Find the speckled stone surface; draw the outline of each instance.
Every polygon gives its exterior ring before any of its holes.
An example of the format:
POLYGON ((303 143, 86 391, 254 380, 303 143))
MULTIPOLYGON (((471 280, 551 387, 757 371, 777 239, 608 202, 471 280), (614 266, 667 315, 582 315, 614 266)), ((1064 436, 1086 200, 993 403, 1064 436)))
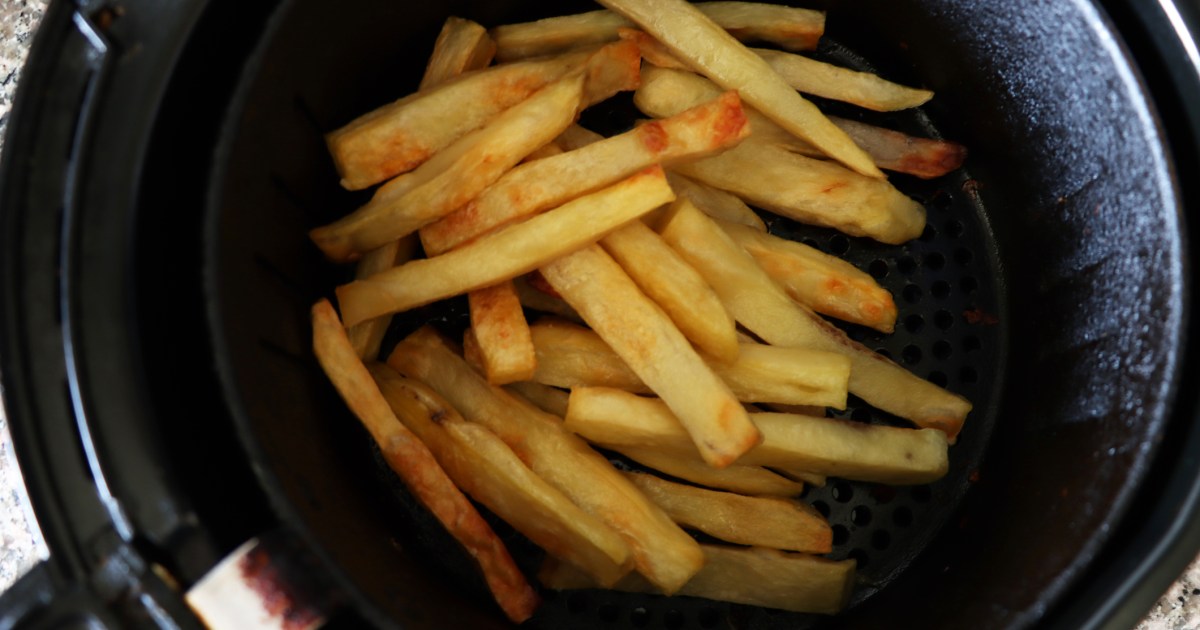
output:
MULTIPOLYGON (((28 507, 23 481, 12 451, 12 442, 3 408, 0 406, 0 590, 5 589, 36 563, 45 553, 45 548, 36 532, 36 526, 32 527, 33 517, 28 507)), ((47 4, 46 0, 0 0, 0 133, 6 127, 19 75, 35 29, 47 4)), ((3 147, 3 136, 0 134, 0 151, 3 147)))
MULTIPOLYGON (((22 575, 46 553, 28 509, 23 480, 12 453, 12 443, 3 409, 0 407, 0 590, 4 590, 22 575)), ((0 0, 0 133, 6 126, 21 68, 34 31, 48 0, 0 0)), ((1200 630, 1200 559, 1199 557, 1167 591, 1138 626, 1136 630, 1200 630)), ((0 135, 0 151, 3 147, 3 136, 0 135)))

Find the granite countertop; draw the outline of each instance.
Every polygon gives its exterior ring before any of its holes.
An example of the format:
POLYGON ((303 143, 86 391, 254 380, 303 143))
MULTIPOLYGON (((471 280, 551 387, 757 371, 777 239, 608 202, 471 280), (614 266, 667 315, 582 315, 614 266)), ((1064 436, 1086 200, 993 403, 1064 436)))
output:
MULTIPOLYGON (((12 442, 4 412, 0 406, 0 591, 6 589, 47 553, 28 507, 23 480, 12 452, 12 442)), ((6 125, 20 71, 34 32, 48 0, 0 0, 0 133, 6 125)), ((1167 591, 1138 626, 1138 630, 1200 630, 1200 559, 1199 557, 1167 591)), ((0 150, 3 149, 3 136, 0 134, 0 150)))

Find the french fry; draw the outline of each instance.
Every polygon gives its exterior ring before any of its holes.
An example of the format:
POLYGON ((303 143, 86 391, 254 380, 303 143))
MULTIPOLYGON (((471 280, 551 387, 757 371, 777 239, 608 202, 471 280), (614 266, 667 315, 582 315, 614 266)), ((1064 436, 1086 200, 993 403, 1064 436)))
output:
MULTIPOLYGON (((611 12, 602 10, 574 15, 548 18, 532 22, 494 27, 491 33, 497 44, 497 58, 507 61, 555 53, 586 45, 602 43, 618 39, 618 29, 632 26, 631 22, 611 12)), ((824 29, 824 12, 747 2, 704 2, 695 6, 736 37, 746 41, 765 41, 777 44, 788 50, 813 50, 824 29)))
POLYGON ((413 169, 456 140, 481 127, 499 114, 586 62, 589 52, 577 52, 553 58, 524 61, 495 67, 426 91, 415 93, 364 115, 326 136, 327 144, 345 188, 352 190, 362 189, 413 169))
POLYGON ((650 474, 631 472, 625 475, 677 523, 685 527, 698 530, 723 541, 744 545, 820 554, 832 552, 832 530, 828 522, 812 507, 799 501, 774 497, 750 497, 728 492, 705 489, 665 480, 650 474))
POLYGON ((884 112, 902 110, 922 105, 933 97, 932 91, 907 87, 884 79, 874 74, 856 71, 822 62, 800 55, 768 49, 752 49, 754 53, 762 57, 778 75, 793 88, 802 92, 834 100, 850 103, 870 110, 884 112))
MULTIPOLYGON (((810 404, 844 409, 851 363, 848 358, 832 352, 744 343, 739 345, 739 357, 731 364, 709 359, 707 364, 741 402, 779 402, 793 404, 810 404)), ((542 320, 530 326, 531 336, 538 358, 533 380, 544 384, 566 388, 585 386, 613 387, 636 393, 648 393, 652 391, 597 333, 569 323, 542 320)))
POLYGON ((641 292, 621 267, 598 246, 591 246, 553 261, 539 269, 546 279, 633 371, 679 415, 700 454, 706 462, 718 468, 729 465, 761 440, 759 434, 730 390, 709 368, 663 311, 641 292))
POLYGON ((439 34, 418 90, 424 90, 435 86, 469 71, 485 68, 490 64, 496 50, 496 46, 484 27, 474 21, 452 16, 445 21, 439 34))
POLYGON ((602 584, 611 585, 630 570, 629 548, 614 530, 578 507, 563 494, 527 468, 501 439, 481 425, 468 422, 443 399, 426 386, 403 377, 386 365, 374 364, 368 368, 397 418, 422 440, 457 486, 547 552, 586 571, 602 584))
POLYGON ((562 422, 552 415, 539 413, 528 403, 515 398, 502 389, 488 384, 431 329, 425 327, 402 341, 388 359, 388 364, 401 373, 425 383, 442 396, 468 420, 482 424, 494 432, 537 474, 565 494, 577 505, 615 529, 630 547, 636 570, 666 592, 674 592, 701 568, 703 557, 698 545, 602 457, 581 440, 563 429, 562 422))
MULTIPOLYGON (((382 246, 365 254, 356 266, 355 277, 359 279, 366 278, 412 259, 416 254, 418 242, 414 234, 382 246)), ((348 328, 347 334, 356 352, 363 360, 372 361, 377 358, 383 338, 392 320, 391 316, 383 316, 362 322, 348 328)))
POLYGON ((487 523, 450 479, 423 443, 397 419, 349 341, 335 311, 327 300, 321 300, 312 307, 313 345, 318 362, 349 408, 372 436, 389 466, 417 498, 464 547, 477 563, 496 601, 512 621, 519 623, 530 618, 540 599, 516 566, 506 548, 487 523))
MULTIPOLYGON (((573 151, 604 140, 605 136, 578 125, 571 125, 555 140, 555 144, 567 151, 573 151)), ((698 102, 694 105, 700 105, 702 102, 698 102)), ((714 98, 721 96, 718 93, 714 98)))
POLYGON ((663 238, 704 276, 737 321, 767 343, 787 347, 802 347, 837 352, 851 359, 849 390, 873 406, 914 422, 917 426, 940 429, 954 442, 971 407, 969 401, 914 375, 898 365, 850 339, 841 331, 790 298, 724 230, 685 201, 672 206, 673 213, 661 231, 663 238))
POLYGON ((925 228, 926 209, 884 180, 861 176, 834 163, 798 155, 776 145, 748 140, 722 154, 675 166, 677 171, 696 180, 733 193, 752 204, 804 223, 835 228, 851 236, 866 236, 885 243, 900 244, 919 236, 925 228))
MULTIPOLYGON (((751 48, 750 50, 765 60, 789 86, 801 92, 829 99, 850 103, 870 110, 885 112, 902 110, 922 105, 933 97, 933 92, 904 86, 886 80, 874 74, 856 71, 799 55, 774 50, 751 48)), ((620 29, 619 37, 637 43, 644 59, 657 67, 679 70, 690 70, 689 66, 676 58, 666 46, 646 33, 632 29, 620 29)))
MULTIPOLYGON (((743 455, 738 463, 803 470, 847 479, 901 485, 928 483, 941 478, 948 470, 947 441, 944 433, 938 430, 901 428, 834 419, 775 413, 752 413, 751 418, 763 435, 763 442, 743 455)), ((581 387, 572 390, 564 427, 599 446, 618 448, 622 447, 657 448, 680 454, 689 453, 689 436, 678 419, 660 399, 641 397, 618 389, 581 387)))
POLYGON ((515 396, 525 399, 541 410, 562 418, 566 414, 569 393, 560 389, 532 381, 521 381, 506 385, 505 389, 515 396))
POLYGON ((897 311, 892 295, 869 275, 843 260, 802 244, 736 224, 719 223, 725 231, 739 245, 754 257, 763 270, 793 299, 817 312, 888 333, 893 332, 897 311))
POLYGON ((577 199, 519 224, 513 225, 434 258, 415 260, 364 280, 357 280, 337 288, 337 295, 345 320, 351 324, 388 313, 402 311, 500 282, 525 273, 603 237, 606 233, 673 199, 673 194, 660 167, 654 167, 602 190, 577 199))
POLYGON ((848 136, 834 125, 810 102, 804 99, 777 74, 767 62, 744 46, 697 9, 684 0, 600 0, 601 4, 631 20, 668 47, 680 59, 728 90, 737 90, 744 101, 790 132, 814 145, 827 155, 862 175, 874 178, 884 178, 882 174, 867 155, 853 143, 848 136))
MULTIPOLYGON (((808 484, 815 487, 824 487, 827 481, 826 476, 805 471, 792 470, 776 468, 774 470, 784 477, 808 484)), ((800 414, 804 416, 809 414, 800 414)))
POLYGON ((722 362, 729 363, 737 359, 739 350, 734 321, 725 310, 720 300, 699 274, 652 230, 640 221, 633 221, 606 236, 600 243, 604 250, 617 261, 643 292, 660 306, 688 339, 700 350, 722 362))
MULTIPOLYGON (((682 456, 653 449, 621 446, 613 449, 639 464, 677 478, 704 486, 752 495, 781 496, 797 496, 803 489, 803 483, 797 482, 762 467, 734 464, 722 469, 715 469, 693 456, 682 456)), ((564 404, 562 416, 566 416, 566 400, 564 404)))
MULTIPOLYGON (((530 336, 530 331, 515 288, 511 279, 467 293, 471 322, 468 336, 477 352, 478 364, 489 382, 495 384, 502 384, 531 379, 536 367, 535 351, 530 336)), ((468 358, 473 355, 468 349, 468 358)))
POLYGON ((552 295, 530 284, 529 277, 536 277, 544 283, 539 273, 535 272, 514 278, 513 282, 520 300, 523 307, 537 311, 554 315, 570 321, 582 324, 583 320, 574 309, 557 295, 552 295))
POLYGON ((425 182, 400 195, 393 195, 381 190, 371 202, 338 221, 312 230, 309 235, 330 260, 344 262, 353 260, 362 253, 404 236, 452 211, 475 196, 528 154, 551 140, 575 120, 581 105, 584 75, 578 74, 563 78, 502 113, 484 127, 458 140, 460 146, 447 149, 458 156, 454 163, 425 182))
MULTIPOLYGON (((941 176, 961 166, 966 156, 966 148, 957 143, 921 138, 847 119, 830 116, 830 121, 844 131, 868 154, 878 167, 927 179, 941 176)), ((710 99, 722 92, 720 86, 692 72, 650 66, 643 69, 641 84, 634 95, 635 103, 643 113, 659 118, 672 115, 710 99)), ((751 140, 777 145, 808 157, 823 157, 823 153, 810 144, 794 136, 752 108, 746 106, 745 111, 752 130, 751 140)), ((642 37, 648 37, 644 33, 636 32, 642 37)))
POLYGON ((949 141, 921 138, 847 119, 830 118, 861 147, 871 155, 876 164, 882 168, 912 175, 924 179, 930 179, 942 176, 962 166, 967 156, 967 149, 963 145, 949 141))
POLYGON ((735 195, 692 180, 676 172, 668 171, 667 178, 677 196, 686 198, 707 215, 726 221, 740 224, 759 230, 766 231, 766 226, 762 219, 748 205, 735 195))
MULTIPOLYGON (((727 547, 707 544, 702 546, 706 560, 705 567, 677 594, 804 613, 835 614, 846 608, 854 587, 855 560, 834 561, 805 554, 788 553, 772 549, 727 547)), ((538 574, 538 579, 545 587, 557 590, 596 588, 595 582, 584 573, 567 564, 547 559, 538 574)), ((615 590, 640 593, 656 593, 654 587, 632 572, 614 586, 615 590)))
POLYGON ((511 171, 465 206, 420 231, 422 242, 429 255, 439 254, 499 226, 536 213, 597 189, 652 165, 706 156, 736 144, 749 134, 736 93, 726 93, 672 117, 640 126, 626 133, 557 155, 523 165, 511 171))

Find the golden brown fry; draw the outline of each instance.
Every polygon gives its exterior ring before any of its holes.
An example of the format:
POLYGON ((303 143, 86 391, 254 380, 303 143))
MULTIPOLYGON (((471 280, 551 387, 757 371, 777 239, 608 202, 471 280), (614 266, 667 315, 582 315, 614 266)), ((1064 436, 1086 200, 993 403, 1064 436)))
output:
POLYGON ((889 333, 893 331, 897 313, 893 297, 869 275, 841 259, 824 253, 809 246, 735 224, 721 223, 721 227, 744 249, 751 254, 766 273, 796 301, 820 313, 889 333))
POLYGON ((554 416, 540 413, 527 402, 516 399, 501 388, 489 385, 457 355, 430 328, 423 328, 401 342, 388 360, 388 364, 403 374, 424 382, 441 395, 468 420, 482 424, 494 432, 537 474, 565 494, 576 504, 618 531, 630 547, 636 569, 666 592, 674 592, 698 571, 703 562, 703 555, 695 541, 680 529, 601 456, 580 439, 564 430, 561 421, 554 416))
POLYGON ((701 531, 720 540, 738 544, 820 554, 832 552, 832 529, 824 517, 812 507, 800 501, 773 497, 749 497, 733 493, 704 489, 665 480, 650 474, 630 472, 626 474, 646 495, 680 525, 701 531))
MULTIPOLYGON (((932 482, 942 477, 948 469, 946 435, 939 430, 900 428, 833 419, 776 413, 752 413, 751 418, 763 435, 763 442, 743 455, 738 463, 808 471, 848 479, 893 484, 916 484, 932 482)), ((661 400, 639 396, 617 389, 581 387, 572 390, 564 426, 599 446, 657 448, 680 454, 690 453, 688 435, 678 419, 661 400)))
MULTIPOLYGON (((706 561, 705 567, 677 594, 805 613, 836 614, 846 607, 854 587, 855 560, 834 561, 809 555, 788 553, 773 549, 728 547, 712 545, 702 545, 706 561)), ((595 582, 582 572, 567 564, 547 559, 537 577, 543 586, 558 590, 596 588, 595 582)), ((613 589, 629 592, 656 593, 654 587, 632 572, 616 584, 613 589)))
POLYGON ((676 166, 677 171, 696 180, 733 193, 752 204, 804 223, 832 227, 852 236, 866 236, 885 243, 900 244, 919 236, 925 228, 926 210, 918 203, 900 192, 885 180, 861 176, 835 163, 798 155, 776 145, 763 143, 751 139, 719 155, 676 166))
POLYGON ((667 178, 677 196, 686 198, 707 215, 729 222, 741 224, 755 229, 765 231, 766 227, 762 219, 738 197, 727 192, 690 179, 674 171, 667 171, 667 178))
POLYGON ((532 381, 524 381, 507 384, 504 388, 515 396, 525 399, 541 410, 561 418, 566 414, 569 393, 560 389, 532 381))
MULTIPOLYGON (((844 409, 851 362, 845 357, 831 352, 741 343, 737 360, 729 364, 707 359, 708 366, 730 389, 738 400, 744 402, 778 402, 794 404, 810 404, 844 409)), ((565 388, 584 386, 612 387, 636 393, 651 393, 650 389, 596 332, 566 322, 542 320, 529 327, 538 359, 533 381, 565 388)))
POLYGON ((601 238, 608 232, 674 198, 660 167, 654 167, 602 190, 567 203, 554 210, 501 230, 435 258, 415 260, 367 279, 354 281, 336 290, 345 320, 351 324, 387 313, 402 311, 513 278, 601 238))
MULTIPOLYGON (((355 277, 361 279, 394 267, 415 257, 418 245, 417 239, 413 234, 366 253, 356 266, 355 277)), ((372 361, 377 358, 383 338, 392 320, 391 316, 387 315, 362 322, 348 328, 347 334, 355 350, 363 360, 372 361)))
MULTIPOLYGON (((693 456, 675 454, 654 449, 620 446, 612 449, 638 463, 676 478, 709 487, 752 495, 781 496, 797 496, 803 489, 803 483, 791 480, 762 467, 734 464, 723 469, 715 469, 693 456)), ((562 417, 566 415, 567 401, 564 401, 562 417)))
POLYGON ((704 276, 737 321, 767 343, 787 347, 804 347, 835 352, 848 356, 851 361, 849 390, 875 407, 909 420, 921 427, 935 428, 945 432, 953 442, 972 406, 967 400, 918 377, 891 361, 850 339, 840 330, 789 298, 744 249, 710 219, 690 206, 674 204, 674 213, 662 230, 663 237, 704 276))
POLYGON ((854 104, 873 111, 895 111, 920 106, 933 97, 933 91, 907 87, 886 80, 874 74, 856 71, 811 59, 800 55, 768 49, 752 49, 761 57, 794 89, 813 95, 854 104))
POLYGON ((490 64, 496 50, 496 46, 484 27, 473 21, 457 17, 451 16, 445 22, 440 32, 418 89, 423 90, 433 87, 469 71, 485 68, 490 64))
POLYGON ((540 271, 546 279, 633 371, 679 415, 699 452, 706 462, 719 468, 729 465, 760 440, 759 434, 728 387, 709 368, 663 311, 641 292, 621 267, 598 246, 590 246, 558 259, 542 267, 540 271))
POLYGON ((829 121, 813 104, 802 97, 776 74, 767 62, 744 46, 697 9, 684 0, 600 0, 601 4, 631 20, 668 47, 680 59, 728 90, 737 90, 744 101, 790 132, 818 147, 822 152, 864 176, 883 179, 882 174, 867 155, 852 142, 848 136, 829 121))
POLYGON ((353 190, 362 189, 413 169, 458 139, 481 127, 500 113, 519 103, 544 86, 557 80, 586 61, 590 53, 580 52, 554 58, 525 61, 495 67, 423 92, 418 92, 359 117, 345 126, 327 135, 326 140, 344 187, 353 190))
POLYGON ((577 323, 583 324, 582 319, 569 304, 564 301, 556 293, 550 294, 547 290, 552 291, 545 283, 539 272, 535 271, 513 279, 519 298, 523 307, 549 314, 577 323), (531 282, 530 278, 535 278, 537 283, 545 286, 536 286, 531 282))
MULTIPOLYGON (((822 475, 805 471, 792 470, 775 468, 778 473, 790 479, 805 483, 815 487, 824 487, 827 480, 826 475, 822 475)), ((804 416, 809 414, 800 414, 804 416)))
MULTIPOLYGON (((563 78, 502 113, 484 127, 463 137, 446 150, 458 156, 453 163, 425 182, 400 195, 381 190, 371 202, 338 221, 311 231, 309 236, 331 260, 343 262, 353 260, 363 253, 406 235, 452 211, 474 197, 528 154, 550 141, 573 122, 580 108, 584 77, 578 74, 563 78)), ((423 177, 422 169, 431 170, 434 165, 426 164, 415 175, 423 177)))
POLYGON ((719 299, 698 273, 652 230, 640 221, 633 221, 602 239, 600 244, 622 267, 644 293, 658 304, 691 342, 700 350, 722 362, 729 363, 737 359, 739 350, 734 321, 725 310, 719 299))
POLYGON ((471 504, 449 478, 425 445, 397 419, 367 370, 353 349, 333 308, 327 300, 321 300, 312 307, 313 341, 314 351, 321 366, 347 405, 373 437, 387 463, 414 495, 464 547, 477 562, 494 597, 509 618, 518 623, 530 618, 540 599, 516 566, 504 545, 471 504))
MULTIPOLYGON (((611 12, 602 10, 579 14, 548 18, 533 22, 500 26, 491 30, 498 47, 497 57, 504 61, 551 54, 587 45, 603 43, 617 39, 618 29, 632 26, 631 22, 611 12)), ((825 13, 810 10, 747 2, 697 2, 697 8, 739 39, 746 41, 764 41, 774 43, 788 50, 813 50, 824 29, 825 13)))
POLYGON ((554 556, 572 563, 586 571, 602 584, 610 585, 629 571, 629 548, 615 531, 578 507, 564 495, 528 469, 503 441, 483 426, 465 421, 447 402, 423 384, 403 377, 386 365, 372 364, 369 370, 396 416, 425 443, 455 484, 533 542, 554 556))
POLYGON ((963 145, 949 141, 921 138, 847 119, 830 118, 861 147, 870 154, 877 164, 882 168, 912 175, 925 179, 940 177, 960 167, 967 157, 967 149, 963 145))
MULTIPOLYGON (((902 133, 846 119, 831 116, 830 120, 849 135, 872 159, 879 168, 908 174, 927 179, 943 175, 961 166, 966 156, 966 148, 952 142, 913 137, 902 133)), ((721 93, 721 87, 694 73, 655 67, 645 67, 642 73, 642 83, 635 93, 635 103, 643 113, 656 117, 670 116, 708 100, 721 93)), ((794 136, 752 108, 746 107, 746 114, 753 132, 750 139, 775 145, 811 157, 822 157, 823 153, 808 143, 794 136)))
POLYGON ((478 352, 479 365, 489 382, 497 385, 532 379, 536 366, 535 350, 530 337, 530 331, 515 288, 510 279, 497 284, 472 291, 467 295, 472 326, 468 333, 478 352))
POLYGON ((736 93, 726 93, 672 117, 640 126, 628 132, 565 153, 522 165, 508 173, 474 200, 440 220, 423 228, 420 233, 423 245, 430 255, 439 254, 499 226, 536 213, 597 189, 650 166, 709 155, 734 145, 749 134, 736 93))

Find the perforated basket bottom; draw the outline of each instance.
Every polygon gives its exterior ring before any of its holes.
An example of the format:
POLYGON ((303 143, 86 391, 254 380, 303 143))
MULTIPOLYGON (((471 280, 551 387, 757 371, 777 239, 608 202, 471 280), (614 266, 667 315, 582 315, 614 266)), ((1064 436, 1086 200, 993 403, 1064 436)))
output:
MULTIPOLYGON (((1006 333, 1004 289, 994 239, 969 172, 964 169, 930 182, 892 173, 889 178, 897 188, 922 203, 928 211, 927 227, 920 238, 901 246, 886 245, 762 213, 771 232, 838 256, 868 272, 894 295, 899 314, 895 332, 887 335, 862 327, 838 323, 850 336, 927 379, 969 399, 975 406, 956 445, 951 448, 949 474, 934 484, 909 487, 895 487, 830 478, 825 487, 806 489, 802 498, 828 517, 834 534, 832 558, 857 560, 857 584, 851 608, 902 576, 903 570, 943 527, 954 527, 954 512, 976 476, 995 417, 996 400, 1001 384, 1006 333)), ((698 599, 590 590, 562 592, 543 591, 545 602, 526 628, 705 628, 724 627, 795 628, 819 625, 822 617, 698 599)), ((466 558, 420 509, 377 456, 385 482, 411 513, 419 548, 447 579, 487 595, 466 558)), ((824 102, 820 104, 838 114, 928 137, 941 137, 929 119, 919 110, 877 116, 824 102)), ((616 98, 585 113, 583 124, 608 135, 624 130, 636 115, 628 99, 616 98)), ((535 575, 542 553, 497 519, 491 519, 528 575, 535 575)), ((394 337, 435 315, 451 328, 465 327, 463 304, 453 303, 437 311, 426 311, 397 323, 394 337)), ((867 423, 911 426, 907 422, 873 408, 852 396, 846 410, 833 415, 867 423)), ((824 42, 818 55, 843 65, 872 71, 867 63, 836 43, 824 42)))

